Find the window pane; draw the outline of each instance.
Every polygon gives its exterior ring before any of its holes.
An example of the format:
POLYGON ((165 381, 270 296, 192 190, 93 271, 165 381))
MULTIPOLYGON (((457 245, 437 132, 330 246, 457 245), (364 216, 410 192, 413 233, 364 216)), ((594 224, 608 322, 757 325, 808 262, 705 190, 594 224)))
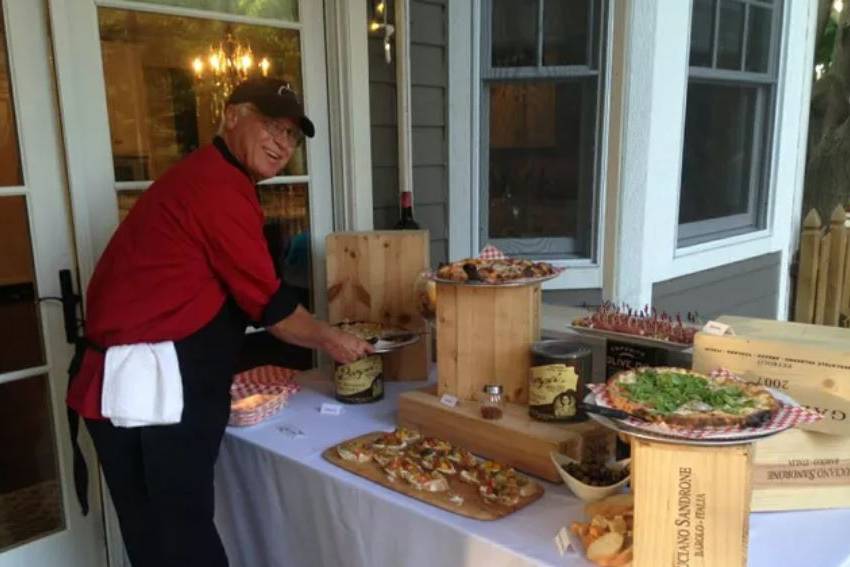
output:
MULTIPOLYGON (((101 8, 98 13, 115 176, 117 181, 138 181, 155 179, 178 160, 198 147, 211 141, 218 129, 222 105, 232 88, 239 80, 235 71, 218 75, 209 70, 210 49, 221 47, 232 54, 238 47, 251 48, 254 74, 260 74, 256 64, 265 58, 269 61, 268 74, 288 80, 300 94, 302 90, 300 41, 299 31, 252 25, 238 25, 210 20, 101 8), (205 62, 206 66, 199 76, 192 65, 196 58, 205 62)), ((297 175, 306 173, 305 152, 301 145, 283 173, 297 175)))
POLYGON ((748 40, 746 69, 747 71, 764 73, 768 72, 768 62, 770 50, 771 38, 771 28, 772 10, 753 6, 749 6, 748 40))
POLYGON ((718 36, 717 68, 740 70, 743 45, 742 38, 743 34, 745 5, 727 0, 721 0, 718 36))
POLYGON ((8 64, 2 2, 0 2, 0 186, 18 186, 23 184, 15 116, 10 80, 8 64))
POLYGON ((145 3, 216 12, 263 18, 276 19, 287 21, 298 21, 298 0, 135 0, 145 3))
POLYGON ((695 67, 712 67, 712 53, 714 30, 715 0, 694 0, 691 26, 690 57, 689 65, 695 67))
POLYGON ((539 243, 539 249, 525 253, 542 255, 546 254, 591 256, 591 243, 594 175, 593 170, 593 150, 595 146, 597 85, 595 78, 565 82, 511 83, 490 85, 489 152, 489 238, 557 239, 546 243, 539 243))
POLYGON ((584 65, 590 63, 588 55, 588 45, 592 32, 589 19, 590 0, 545 0, 544 7, 544 28, 543 65, 584 65))
POLYGON ((39 310, 36 301, 36 284, 26 200, 24 196, 0 197, 0 322, 0 372, 6 372, 44 365, 45 361, 39 310))
POLYGON ((272 184, 258 186, 261 205, 266 219, 264 230, 272 257, 278 274, 289 285, 297 289, 301 304, 309 307, 311 303, 312 276, 309 204, 307 184, 272 184))
POLYGON ((492 67, 501 67, 535 66, 537 62, 537 38, 538 4, 537 0, 492 0, 492 67))
POLYGON ((0 444, 3 448, 0 455, 0 550, 40 537, 64 528, 61 487, 57 467, 54 434, 47 377, 43 375, 0 384, 0 444))
POLYGON ((768 105, 758 105, 759 87, 708 84, 691 81, 688 88, 679 223, 687 223, 749 212, 750 195, 760 184, 762 155, 753 155, 754 142, 764 129, 767 113, 758 116, 757 109, 768 105))

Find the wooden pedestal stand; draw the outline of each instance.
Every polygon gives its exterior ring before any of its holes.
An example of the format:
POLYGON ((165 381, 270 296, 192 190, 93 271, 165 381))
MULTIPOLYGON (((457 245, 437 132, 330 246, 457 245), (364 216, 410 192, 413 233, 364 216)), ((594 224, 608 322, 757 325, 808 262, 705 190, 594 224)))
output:
POLYGON ((527 383, 531 360, 531 346, 540 336, 540 305, 541 295, 539 283, 520 286, 480 286, 437 283, 437 339, 438 395, 448 393, 464 400, 477 400, 485 384, 502 384, 507 401, 525 404, 528 399, 527 383))
POLYGON ((679 567, 746 567, 751 489, 752 444, 710 447, 664 443, 633 438, 631 443, 632 453, 632 488, 635 495, 634 548, 634 567, 674 566, 679 567))

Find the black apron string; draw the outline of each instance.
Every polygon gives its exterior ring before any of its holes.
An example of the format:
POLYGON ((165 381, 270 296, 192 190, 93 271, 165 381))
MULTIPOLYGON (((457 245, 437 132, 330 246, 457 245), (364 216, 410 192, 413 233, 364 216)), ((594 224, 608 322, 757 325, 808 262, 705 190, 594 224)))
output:
MULTIPOLYGON (((73 470, 75 489, 83 516, 87 515, 89 510, 88 495, 88 471, 86 462, 78 442, 78 437, 80 416, 72 407, 66 406, 70 438, 73 452, 73 470)), ((83 337, 76 341, 74 354, 68 369, 68 389, 71 382, 80 370, 86 349, 91 348, 104 353, 104 350, 83 337)))

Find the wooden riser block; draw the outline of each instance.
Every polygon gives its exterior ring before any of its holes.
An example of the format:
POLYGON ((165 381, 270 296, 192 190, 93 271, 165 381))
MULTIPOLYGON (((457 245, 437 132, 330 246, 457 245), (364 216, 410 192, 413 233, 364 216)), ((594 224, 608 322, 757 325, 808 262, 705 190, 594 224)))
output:
POLYGON ((596 454, 602 452, 613 454, 615 437, 613 433, 591 421, 569 424, 555 424, 536 421, 529 417, 527 405, 506 404, 503 417, 498 420, 482 419, 478 403, 461 400, 455 408, 441 404, 434 388, 405 392, 400 398, 398 419, 399 425, 415 428, 427 435, 441 438, 469 450, 478 455, 508 464, 520 470, 551 482, 560 483, 561 479, 550 457, 551 451, 560 451, 577 460, 587 453, 596 454))
POLYGON ((850 437, 792 429, 754 444, 752 511, 775 511, 838 508, 850 508, 850 437))
POLYGON ((502 384, 506 400, 517 403, 528 403, 527 383, 531 360, 531 345, 540 337, 540 284, 514 287, 472 286, 437 284, 437 340, 438 390, 440 395, 448 393, 464 400, 476 400, 485 384, 502 384))
POLYGON ((634 545, 634 567, 654 567, 684 565, 691 567, 746 567, 751 489, 752 446, 701 447, 669 444, 632 439, 632 485, 635 496, 634 545))
POLYGON ((341 232, 328 235, 326 241, 327 290, 329 322, 334 323, 346 320, 358 320, 385 323, 424 333, 422 339, 414 345, 384 356, 384 379, 389 380, 426 380, 430 369, 430 344, 427 321, 419 314, 415 286, 417 276, 430 267, 429 232, 424 230, 410 231, 396 231, 341 232))

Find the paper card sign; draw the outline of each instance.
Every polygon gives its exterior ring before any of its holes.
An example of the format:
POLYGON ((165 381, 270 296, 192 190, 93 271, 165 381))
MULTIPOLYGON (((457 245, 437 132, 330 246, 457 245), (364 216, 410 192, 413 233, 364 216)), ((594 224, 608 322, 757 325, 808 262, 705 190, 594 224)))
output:
POLYGON ((729 325, 712 320, 706 323, 703 328, 702 331, 707 334, 719 336, 730 335, 734 336, 734 331, 729 325))
POLYGON ((568 549, 573 546, 570 538, 568 529, 565 527, 561 527, 554 539, 555 544, 561 557, 565 555, 568 549))
POLYGON ((448 407, 453 408, 457 406, 459 401, 457 397, 449 394, 443 394, 440 400, 440 403, 448 407))
POLYGON ((327 403, 323 403, 320 409, 320 413, 326 415, 339 415, 343 412, 343 407, 339 404, 327 403))

